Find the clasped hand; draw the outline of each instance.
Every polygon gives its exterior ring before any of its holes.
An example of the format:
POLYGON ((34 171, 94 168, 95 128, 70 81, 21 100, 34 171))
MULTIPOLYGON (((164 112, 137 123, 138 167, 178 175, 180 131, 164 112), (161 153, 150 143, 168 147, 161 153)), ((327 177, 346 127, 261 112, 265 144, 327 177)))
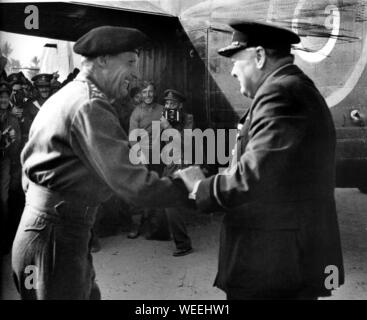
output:
POLYGON ((173 176, 175 177, 173 178, 180 178, 184 183, 190 194, 193 191, 195 184, 205 178, 204 174, 203 173, 199 166, 191 166, 189 167, 184 169, 180 169, 174 172, 173 176))

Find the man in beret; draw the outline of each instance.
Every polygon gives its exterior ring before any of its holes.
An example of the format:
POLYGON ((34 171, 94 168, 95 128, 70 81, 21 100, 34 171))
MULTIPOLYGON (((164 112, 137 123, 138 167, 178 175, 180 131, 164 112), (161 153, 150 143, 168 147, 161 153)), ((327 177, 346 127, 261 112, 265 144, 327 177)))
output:
POLYGON ((238 80, 242 94, 252 99, 252 103, 241 119, 232 165, 222 173, 208 178, 199 177, 198 168, 192 167, 179 172, 179 176, 184 180, 199 209, 206 212, 222 210, 226 212, 221 230, 218 273, 214 285, 225 291, 228 299, 314 299, 318 297, 331 295, 332 290, 343 284, 344 274, 340 239, 334 199, 335 173, 335 149, 336 139, 333 121, 326 102, 311 80, 294 63, 294 58, 291 52, 291 45, 300 41, 299 37, 291 31, 270 24, 247 21, 230 24, 234 30, 232 44, 218 51, 220 55, 230 58, 233 63, 232 75, 238 80), (332 276, 334 285, 329 285, 332 276))
POLYGON ((37 115, 32 125, 28 141, 21 154, 27 203, 13 244, 12 265, 16 284, 22 299, 100 299, 100 292, 96 283, 90 248, 91 231, 99 204, 115 194, 130 203, 150 207, 187 205, 187 192, 182 182, 166 178, 160 179, 156 173, 148 171, 144 165, 132 165, 129 156, 129 147, 127 134, 120 125, 117 112, 112 103, 128 94, 129 83, 137 77, 138 49, 147 42, 146 36, 136 29, 106 26, 93 29, 80 38, 74 45, 74 51, 82 56, 82 69, 75 80, 70 82, 47 100, 37 115), (31 274, 36 276, 31 284, 26 279, 31 274))

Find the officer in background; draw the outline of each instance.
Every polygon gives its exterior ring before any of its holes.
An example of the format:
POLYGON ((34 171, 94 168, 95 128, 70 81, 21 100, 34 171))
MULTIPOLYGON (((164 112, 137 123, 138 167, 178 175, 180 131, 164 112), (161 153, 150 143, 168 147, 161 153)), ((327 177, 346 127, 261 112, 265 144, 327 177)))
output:
POLYGON ((52 75, 43 73, 37 75, 32 78, 34 88, 36 89, 35 94, 32 95, 32 98, 27 101, 23 106, 23 110, 24 123, 22 126, 22 133, 23 139, 22 144, 24 146, 28 139, 29 131, 34 119, 38 113, 42 106, 49 97, 51 93, 51 83, 52 75))
POLYGON ((16 116, 19 121, 21 125, 24 121, 24 114, 23 110, 24 104, 27 100, 27 97, 25 93, 23 88, 24 80, 21 74, 19 73, 13 73, 8 76, 8 81, 11 87, 11 94, 10 99, 11 109, 12 113, 16 116))
POLYGON ((31 92, 32 88, 32 84, 23 73, 24 72, 19 72, 20 75, 22 80, 22 87, 26 100, 26 101, 32 98, 31 92))
POLYGON ((23 148, 27 129, 27 122, 25 118, 25 111, 24 109, 26 104, 29 99, 25 90, 24 89, 27 80, 22 72, 17 73, 13 73, 9 75, 9 79, 12 91, 10 98, 11 110, 12 114, 17 118, 20 129, 21 139, 17 155, 12 158, 11 169, 11 175, 12 177, 10 186, 9 201, 9 209, 11 213, 8 226, 10 237, 14 237, 24 206, 25 198, 21 182, 22 176, 20 158, 20 152, 23 148))
POLYGON ((78 76, 46 101, 37 115, 32 125, 28 141, 22 152, 21 157, 25 178, 24 185, 27 201, 13 245, 12 264, 15 282, 22 299, 100 299, 100 292, 95 280, 95 275, 90 248, 91 232, 99 205, 114 193, 129 203, 146 207, 166 207, 188 205, 187 192, 182 182, 168 178, 161 178, 154 172, 149 172, 145 166, 131 164, 129 156, 130 149, 127 134, 121 127, 116 110, 111 103, 128 95, 129 83, 137 77, 138 49, 148 42, 147 37, 137 29, 107 26, 91 29, 74 44, 74 51, 82 56, 82 69, 78 76), (32 266, 37 274, 37 286, 28 288, 26 278, 29 274, 28 266, 32 266))
MULTIPOLYGON (((183 104, 186 99, 182 93, 173 89, 167 89, 164 93, 164 97, 165 103, 161 120, 161 130, 174 129, 179 133, 179 139, 174 139, 169 143, 171 147, 162 149, 162 159, 165 163, 163 174, 163 176, 171 176, 176 170, 184 168, 188 166, 184 160, 184 152, 188 150, 185 147, 185 143, 192 139, 192 134, 184 129, 193 129, 193 118, 191 114, 184 112, 183 104)), ((176 248, 172 255, 177 257, 187 255, 193 251, 191 241, 186 228, 185 219, 188 213, 189 208, 165 208, 170 229, 176 248)))
POLYGON ((241 93, 253 100, 250 108, 242 117, 232 166, 220 174, 207 178, 202 178, 196 166, 179 172, 199 209, 205 212, 225 210, 220 240, 218 273, 214 285, 226 292, 228 299, 316 299, 322 296, 330 296, 333 288, 325 286, 328 267, 334 267, 335 285, 339 286, 344 283, 344 271, 339 231, 334 198, 335 176, 335 150, 336 140, 334 124, 330 111, 324 99, 313 83, 294 63, 294 57, 291 53, 291 45, 300 42, 298 35, 288 30, 270 24, 246 21, 230 24, 234 31, 231 45, 217 51, 222 56, 231 58, 233 63, 232 75, 239 81, 241 93))

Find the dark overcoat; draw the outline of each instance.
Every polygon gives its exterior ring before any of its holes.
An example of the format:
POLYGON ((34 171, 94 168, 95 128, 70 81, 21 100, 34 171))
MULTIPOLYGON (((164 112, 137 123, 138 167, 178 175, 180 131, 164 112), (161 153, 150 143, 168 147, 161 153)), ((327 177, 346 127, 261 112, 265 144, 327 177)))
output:
POLYGON ((222 173, 202 181, 197 192, 197 206, 205 211, 222 210, 226 212, 223 222, 220 241, 219 266, 215 285, 227 292, 243 297, 256 298, 291 296, 299 292, 312 295, 325 296, 330 295, 330 282, 328 265, 338 267, 339 277, 333 283, 334 287, 344 283, 344 274, 340 240, 334 197, 335 173, 335 130, 330 111, 325 101, 311 80, 295 65, 289 64, 280 68, 266 78, 257 91, 250 108, 241 121, 232 167, 222 173))

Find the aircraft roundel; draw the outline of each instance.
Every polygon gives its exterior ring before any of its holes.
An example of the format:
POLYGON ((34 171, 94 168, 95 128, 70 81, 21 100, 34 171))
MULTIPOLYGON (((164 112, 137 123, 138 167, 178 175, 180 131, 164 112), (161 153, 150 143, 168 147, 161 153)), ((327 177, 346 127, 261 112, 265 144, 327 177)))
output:
POLYGON ((361 77, 367 62, 367 43, 363 37, 366 28, 367 6, 367 1, 356 0, 352 1, 322 0, 299 0, 295 6, 291 26, 292 30, 301 37, 301 43, 295 47, 296 62, 314 81, 328 102, 329 107, 334 107, 339 103, 354 89, 361 77))

